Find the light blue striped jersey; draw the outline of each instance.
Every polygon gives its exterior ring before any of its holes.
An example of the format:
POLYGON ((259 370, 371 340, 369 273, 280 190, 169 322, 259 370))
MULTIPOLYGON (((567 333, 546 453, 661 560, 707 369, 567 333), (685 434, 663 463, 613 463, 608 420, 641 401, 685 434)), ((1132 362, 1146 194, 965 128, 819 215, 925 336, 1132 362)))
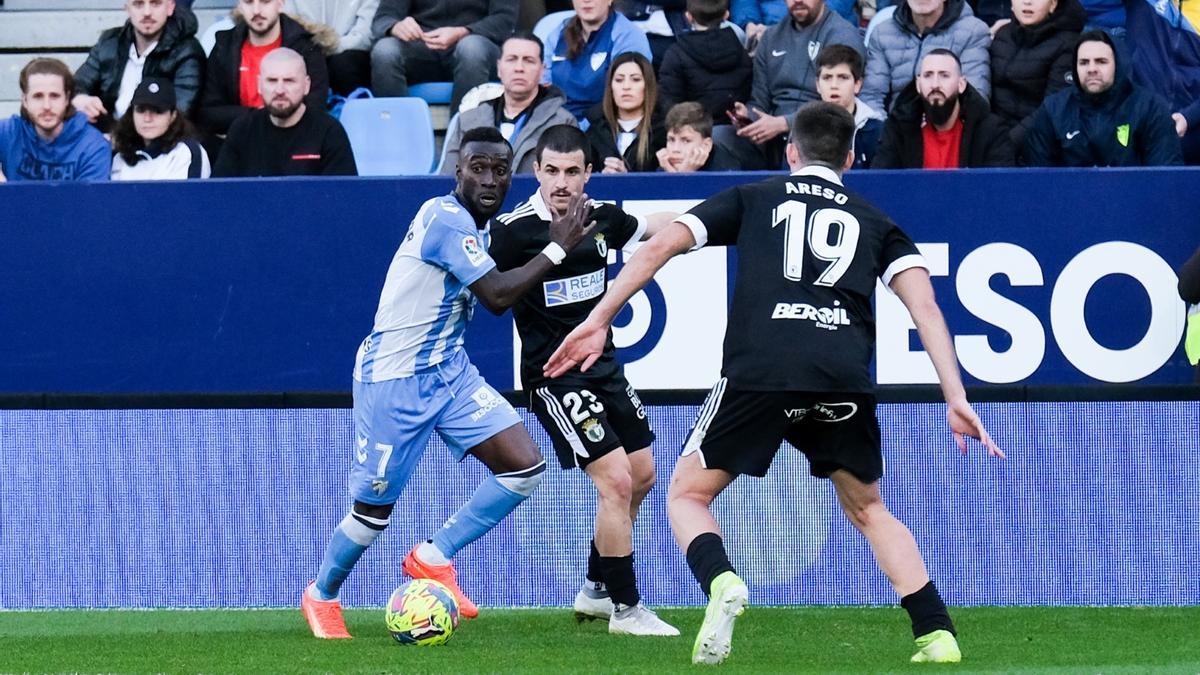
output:
POLYGON ((487 252, 490 241, 490 224, 481 231, 466 208, 452 194, 427 200, 418 211, 391 263, 382 292, 373 331, 359 347, 353 377, 360 382, 378 382, 409 376, 420 370, 440 363, 461 349, 467 324, 471 318, 476 300, 468 287, 496 266, 487 252))

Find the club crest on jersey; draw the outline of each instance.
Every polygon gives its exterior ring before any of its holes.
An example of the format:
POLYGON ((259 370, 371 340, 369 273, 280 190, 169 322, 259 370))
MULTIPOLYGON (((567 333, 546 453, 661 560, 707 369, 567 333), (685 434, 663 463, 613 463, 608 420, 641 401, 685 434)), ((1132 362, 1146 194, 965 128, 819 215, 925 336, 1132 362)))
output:
POLYGON ((477 267, 482 264, 486 258, 486 254, 475 237, 469 235, 463 238, 462 245, 463 250, 467 258, 472 265, 477 267))
POLYGON ((608 253, 608 248, 604 233, 597 233, 594 237, 599 255, 606 258, 608 253))
POLYGON ((590 64, 593 71, 599 71, 603 67, 607 60, 608 56, 608 52, 598 52, 593 54, 590 59, 590 64))
POLYGON ((371 489, 378 495, 382 495, 387 489, 389 484, 389 480, 376 478, 372 480, 371 489))
POLYGON ((821 46, 821 41, 809 41, 807 49, 810 60, 815 61, 818 54, 819 54, 821 46))
POLYGON ((604 439, 605 435, 604 428, 596 418, 589 418, 581 424, 585 437, 590 441, 594 443, 599 443, 604 439))

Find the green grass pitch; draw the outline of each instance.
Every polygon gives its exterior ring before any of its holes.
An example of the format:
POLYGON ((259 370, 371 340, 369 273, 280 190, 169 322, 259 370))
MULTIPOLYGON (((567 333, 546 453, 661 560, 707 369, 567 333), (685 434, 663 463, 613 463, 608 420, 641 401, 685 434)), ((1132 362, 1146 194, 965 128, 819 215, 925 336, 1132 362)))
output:
MULTIPOLYGON (((60 611, 0 612, 0 672, 144 672, 525 673, 641 673, 704 672, 708 667, 690 666, 691 643, 702 616, 701 609, 663 609, 659 614, 682 629, 679 638, 637 638, 607 635, 605 623, 576 623, 568 609, 504 610, 484 608, 481 618, 463 622, 447 645, 436 647, 406 647, 394 643, 383 626, 382 609, 347 611, 351 641, 319 641, 311 638, 298 610, 126 611, 60 611)), ((1200 673, 1200 608, 953 608, 965 660, 958 666, 908 664, 913 648, 906 615, 899 608, 751 608, 738 622, 731 658, 716 669, 723 673, 896 672, 1200 673)))

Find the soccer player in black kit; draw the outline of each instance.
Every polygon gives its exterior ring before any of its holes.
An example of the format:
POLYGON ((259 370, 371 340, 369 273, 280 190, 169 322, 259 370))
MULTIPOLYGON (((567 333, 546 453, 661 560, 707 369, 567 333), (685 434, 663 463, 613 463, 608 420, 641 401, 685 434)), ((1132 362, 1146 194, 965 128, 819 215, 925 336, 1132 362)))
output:
MULTIPOLYGON (((625 378, 610 336, 606 334, 602 354, 590 371, 551 381, 542 374, 544 364, 567 333, 584 320, 606 290, 608 253, 653 235, 678 214, 658 214, 636 219, 613 205, 592 202, 591 218, 596 224, 594 233, 567 253, 561 264, 512 308, 522 342, 521 373, 523 388, 530 393, 530 407, 550 436, 563 468, 581 467, 595 484, 598 494, 595 534, 591 547, 586 581, 575 599, 575 612, 580 619, 608 619, 610 633, 673 636, 680 633, 642 604, 635 577, 632 544, 632 524, 640 504, 656 480, 651 447, 654 437, 641 401, 625 378)), ((544 132, 535 150, 535 172, 540 188, 513 211, 497 218, 489 252, 501 271, 522 266, 546 248, 552 214, 564 212, 573 196, 581 195, 592 170, 586 156, 589 141, 575 126, 557 125, 544 132)))
POLYGON ((844 109, 829 103, 809 103, 796 113, 786 154, 793 173, 722 191, 678 218, 634 255, 587 319, 567 338, 547 363, 546 374, 554 378, 579 368, 586 373, 602 352, 604 338, 615 314, 671 257, 708 245, 737 245, 739 263, 724 346, 722 376, 705 401, 677 463, 668 493, 668 511, 673 531, 693 573, 710 599, 693 651, 693 663, 721 663, 730 652, 734 620, 746 607, 749 590, 730 564, 718 526, 709 509, 712 500, 740 474, 763 477, 784 439, 806 454, 814 476, 831 479, 846 517, 867 538, 880 568, 887 575, 910 616, 917 647, 913 662, 956 662, 962 659, 953 623, 929 575, 912 534, 883 504, 878 485, 883 473, 880 436, 869 366, 875 342, 871 299, 877 277, 904 301, 936 370, 948 406, 947 419, 958 447, 966 453, 965 435, 979 439, 991 455, 1004 458, 966 398, 949 332, 935 300, 926 264, 913 242, 882 212, 842 186, 841 174, 853 164, 854 120, 844 109))

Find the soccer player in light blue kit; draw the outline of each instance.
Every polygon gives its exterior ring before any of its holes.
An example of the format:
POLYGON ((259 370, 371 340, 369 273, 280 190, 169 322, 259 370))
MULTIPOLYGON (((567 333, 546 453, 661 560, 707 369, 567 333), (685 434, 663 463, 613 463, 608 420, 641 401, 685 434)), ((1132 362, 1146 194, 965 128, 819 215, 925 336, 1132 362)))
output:
POLYGON ((337 597, 341 586, 362 554, 387 526, 394 504, 423 454, 431 434, 436 430, 458 460, 472 454, 492 471, 468 501, 432 538, 417 545, 402 562, 404 571, 415 578, 432 578, 451 588, 463 617, 478 616, 478 609, 459 587, 451 557, 494 527, 532 493, 544 474, 545 463, 513 407, 481 377, 461 346, 476 300, 498 315, 512 305, 594 228, 586 194, 573 199, 566 212, 551 223, 551 243, 527 265, 501 273, 488 254, 490 218, 499 210, 511 183, 512 148, 494 127, 483 127, 464 133, 455 192, 423 203, 389 268, 372 332, 358 349, 353 388, 356 445, 350 474, 351 510, 334 531, 315 580, 303 592, 302 612, 317 638, 349 638, 337 597))

